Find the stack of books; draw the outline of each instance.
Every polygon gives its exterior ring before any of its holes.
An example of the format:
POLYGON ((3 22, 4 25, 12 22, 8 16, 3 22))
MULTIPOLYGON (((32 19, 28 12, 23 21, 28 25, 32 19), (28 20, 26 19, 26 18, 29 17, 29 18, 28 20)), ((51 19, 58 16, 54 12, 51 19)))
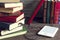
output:
POLYGON ((26 30, 25 26, 23 26, 25 23, 24 13, 22 12, 23 8, 23 2, 22 2, 19 0, 0 0, 0 36, 1 34, 0 39, 2 39, 7 38, 20 35, 25 34, 26 34, 27 30, 26 30))

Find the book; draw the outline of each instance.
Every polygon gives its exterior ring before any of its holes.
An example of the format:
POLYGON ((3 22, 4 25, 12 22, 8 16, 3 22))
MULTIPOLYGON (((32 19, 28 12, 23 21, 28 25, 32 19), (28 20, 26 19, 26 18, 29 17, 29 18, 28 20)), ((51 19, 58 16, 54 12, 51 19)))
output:
POLYGON ((20 2, 20 0, 0 0, 0 3, 7 2, 20 2))
POLYGON ((20 11, 18 11, 14 13, 10 13, 0 12, 0 17, 11 16, 18 16, 22 14, 22 12, 20 11))
POLYGON ((44 3, 44 10, 43 19, 43 23, 46 23, 46 18, 47 6, 47 2, 49 1, 46 0, 44 3))
POLYGON ((0 36, 0 40, 3 39, 9 38, 17 36, 22 35, 27 33, 27 30, 24 25, 23 29, 16 32, 11 33, 6 35, 0 36))
POLYGON ((50 23, 50 19, 51 9, 51 5, 52 1, 51 0, 47 2, 47 7, 46 18, 46 23, 50 24, 48 23, 50 23))
POLYGON ((40 35, 50 37, 54 37, 56 34, 59 28, 57 27, 47 26, 47 25, 43 27, 38 33, 38 35, 40 35))
MULTIPOLYGON (((3 30, 11 30, 19 26, 19 23, 25 24, 23 23, 25 23, 25 19, 23 19, 19 21, 14 23, 10 23, 4 22, 0 22, 0 31, 3 30)), ((20 24, 20 25, 21 25, 22 24, 20 24)))
POLYGON ((1 7, 6 8, 11 8, 23 6, 23 3, 22 2, 19 2, 15 3, 0 3, 0 7, 3 8, 1 7))
POLYGON ((3 30, 1 31, 1 35, 6 35, 11 33, 16 32, 23 29, 23 26, 19 25, 19 26, 15 28, 12 30, 3 30))
POLYGON ((23 6, 19 6, 21 7, 9 8, 0 8, 0 12, 10 13, 14 13, 18 11, 23 10, 23 6))
POLYGON ((13 23, 18 21, 23 18, 24 18, 24 13, 23 12, 18 16, 4 16, 0 17, 0 22, 4 22, 13 23))
POLYGON ((55 2, 55 6, 54 17, 54 24, 58 24, 59 20, 58 22, 60 11, 60 2, 55 2))
MULTIPOLYGON (((11 30, 19 26, 19 22, 20 23, 25 24, 25 19, 23 19, 19 21, 11 24, 9 26, 9 30, 11 30)), ((20 25, 21 25, 22 24, 20 24, 20 25)))
POLYGON ((53 24, 54 22, 54 10, 55 4, 55 0, 53 0, 51 6, 52 4, 51 8, 52 6, 51 11, 50 22, 50 24, 53 24))

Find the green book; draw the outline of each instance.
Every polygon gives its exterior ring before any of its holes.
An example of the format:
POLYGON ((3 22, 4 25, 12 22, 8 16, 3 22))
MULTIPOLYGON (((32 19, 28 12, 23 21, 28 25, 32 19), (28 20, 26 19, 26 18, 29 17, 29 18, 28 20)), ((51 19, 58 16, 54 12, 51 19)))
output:
POLYGON ((46 23, 50 24, 48 23, 50 23, 50 19, 51 9, 51 5, 52 1, 48 1, 47 3, 47 7, 46 18, 46 23))
POLYGON ((24 26, 23 29, 16 32, 11 33, 6 35, 0 36, 0 40, 3 39, 4 39, 17 36, 22 35, 27 33, 27 30, 24 26))

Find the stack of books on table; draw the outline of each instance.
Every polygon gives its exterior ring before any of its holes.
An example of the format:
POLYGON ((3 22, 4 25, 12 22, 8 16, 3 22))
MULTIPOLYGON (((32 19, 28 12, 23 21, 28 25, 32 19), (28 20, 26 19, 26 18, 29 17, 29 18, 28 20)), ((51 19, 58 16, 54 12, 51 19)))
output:
POLYGON ((20 11, 24 10, 23 9, 23 2, 20 2, 20 0, 0 0, 0 36, 1 34, 0 39, 2 39, 7 38, 20 35, 25 34, 26 34, 27 30, 26 30, 25 26, 23 26, 25 23, 24 13, 20 11))

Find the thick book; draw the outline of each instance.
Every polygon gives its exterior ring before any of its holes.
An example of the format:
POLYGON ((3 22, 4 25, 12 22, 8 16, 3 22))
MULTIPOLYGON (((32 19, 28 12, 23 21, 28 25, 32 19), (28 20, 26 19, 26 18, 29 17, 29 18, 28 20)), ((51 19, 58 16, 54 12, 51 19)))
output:
POLYGON ((18 21, 22 19, 23 17, 24 19, 24 13, 22 13, 18 16, 6 16, 0 17, 0 22, 7 22, 11 23, 12 22, 13 23, 18 21))
POLYGON ((20 0, 0 0, 0 3, 9 2, 20 2, 20 0))
POLYGON ((15 3, 0 3, 0 7, 7 8, 11 8, 23 6, 23 3, 22 2, 19 2, 15 3))
POLYGON ((46 18, 47 6, 47 2, 49 1, 46 0, 44 3, 44 10, 43 19, 43 23, 46 23, 46 18))
POLYGON ((0 36, 0 39, 4 39, 13 37, 25 34, 27 33, 27 30, 24 25, 23 29, 16 32, 11 33, 6 35, 0 36))
POLYGON ((54 24, 58 24, 59 20, 58 22, 60 11, 60 2, 55 2, 55 6, 54 17, 54 24))
POLYGON ((57 27, 47 26, 47 25, 43 27, 38 33, 38 35, 40 35, 50 37, 55 37, 56 34, 59 28, 57 27))
POLYGON ((20 25, 12 30, 3 30, 1 31, 1 35, 6 35, 11 33, 16 32, 23 29, 23 28, 24 27, 19 24, 20 25))
MULTIPOLYGON (((0 22, 0 32, 1 30, 12 30, 17 27, 19 26, 19 23, 25 24, 25 19, 23 19, 19 21, 14 23, 0 22)), ((20 24, 21 25, 21 24, 20 24)))
POLYGON ((11 13, 15 13, 15 12, 23 10, 23 6, 19 6, 21 7, 9 8, 0 8, 0 12, 11 13))
POLYGON ((51 8, 52 6, 51 11, 50 22, 50 24, 53 24, 54 22, 54 12, 55 8, 54 10, 55 5, 55 1, 53 0, 51 6, 52 4, 51 8))
POLYGON ((22 12, 20 11, 18 11, 14 13, 10 13, 0 12, 0 17, 11 16, 18 16, 22 14, 22 12))
POLYGON ((50 17, 51 9, 51 5, 52 1, 51 0, 47 2, 47 7, 46 18, 46 23, 48 23, 49 25, 50 21, 50 17))

